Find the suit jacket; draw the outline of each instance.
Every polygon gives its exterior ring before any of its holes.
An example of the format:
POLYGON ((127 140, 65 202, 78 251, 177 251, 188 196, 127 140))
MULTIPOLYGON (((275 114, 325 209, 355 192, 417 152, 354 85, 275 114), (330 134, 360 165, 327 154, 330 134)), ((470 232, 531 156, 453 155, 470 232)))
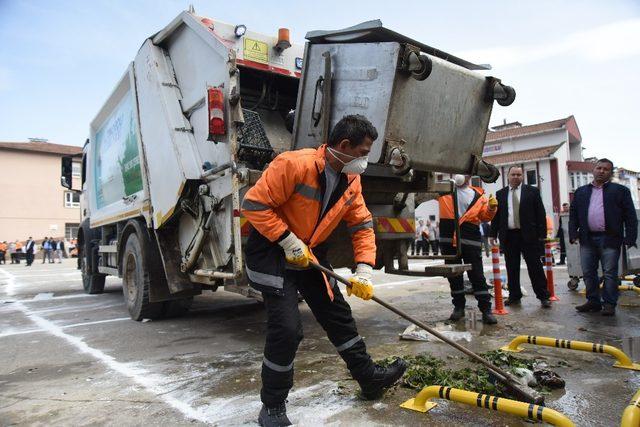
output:
POLYGON ((32 253, 34 252, 35 242, 32 240, 31 240, 27 242, 26 247, 26 253, 32 253))
MULTIPOLYGON (((604 247, 619 248, 623 242, 627 245, 632 246, 636 244, 638 227, 638 220, 629 189, 619 184, 609 182, 603 185, 603 199, 605 222, 605 234, 604 247)), ((588 220, 588 212, 593 185, 589 184, 578 188, 575 192, 573 200, 570 208, 569 237, 571 241, 580 239, 581 244, 587 244, 591 242, 588 220)))
MULTIPOLYGON (((546 238, 547 231, 546 218, 546 214, 539 190, 532 186, 521 184, 520 205, 519 213, 522 238, 525 243, 539 243, 546 238)), ((502 244, 505 240, 508 229, 508 207, 511 202, 509 195, 509 188, 508 186, 496 192, 496 198, 498 202, 498 210, 491 224, 491 237, 499 237, 502 244)))

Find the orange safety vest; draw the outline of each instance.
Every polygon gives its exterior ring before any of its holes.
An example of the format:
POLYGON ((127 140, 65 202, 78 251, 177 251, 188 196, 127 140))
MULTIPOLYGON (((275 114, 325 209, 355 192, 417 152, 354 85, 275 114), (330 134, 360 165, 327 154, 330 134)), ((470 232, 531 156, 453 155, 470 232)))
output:
MULTIPOLYGON (((479 246, 480 240, 479 223, 484 222, 491 221, 498 210, 491 211, 488 205, 488 201, 484 196, 484 191, 482 188, 470 186, 476 193, 466 212, 459 218, 461 243, 479 246)), ((458 236, 455 235, 455 220, 453 197, 452 193, 438 198, 439 205, 440 225, 440 241, 456 246, 458 236)))
MULTIPOLYGON (((259 233, 273 243, 277 242, 287 231, 291 231, 312 249, 323 243, 331 234, 341 221, 345 221, 351 235, 355 262, 374 265, 376 256, 375 234, 373 230, 372 216, 366 206, 362 194, 361 177, 352 173, 346 176, 346 189, 320 219, 323 197, 320 180, 326 166, 325 154, 326 144, 316 149, 304 149, 282 153, 274 159, 255 185, 247 191, 242 206, 242 213, 259 233)), ((329 282, 325 277, 328 293, 333 295, 329 282)))

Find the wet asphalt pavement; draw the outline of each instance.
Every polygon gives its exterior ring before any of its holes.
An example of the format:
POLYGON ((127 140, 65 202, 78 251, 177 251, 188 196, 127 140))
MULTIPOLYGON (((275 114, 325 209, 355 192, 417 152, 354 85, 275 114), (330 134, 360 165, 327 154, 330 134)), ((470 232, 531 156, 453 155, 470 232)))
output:
MULTIPOLYGON (((125 307, 119 278, 108 278, 104 295, 84 295, 75 260, 65 260, 63 264, 0 265, 0 425, 254 425, 259 409, 260 370, 265 329, 265 314, 259 302, 234 294, 210 291, 196 298, 192 310, 181 318, 144 322, 130 321, 125 307)), ((403 410, 397 406, 417 392, 399 387, 373 403, 358 399, 357 387, 304 302, 301 306, 305 336, 297 355, 295 384, 288 401, 289 416, 297 425, 525 425, 516 417, 439 400, 438 406, 427 414, 403 410)), ((640 357, 640 341, 633 339, 638 333, 640 296, 633 292, 622 292, 616 318, 576 313, 574 306, 583 302, 585 297, 566 288, 566 268, 555 268, 558 302, 549 310, 542 309, 533 295, 524 269, 522 281, 527 293, 522 306, 499 318, 498 326, 482 326, 473 296, 467 296, 467 317, 450 331, 463 339, 460 343, 476 351, 496 350, 517 335, 537 335, 610 344, 623 348, 636 362, 640 357)), ((640 372, 613 368, 612 356, 525 345, 524 355, 544 359, 552 366, 563 360, 569 365, 555 369, 566 381, 566 388, 546 397, 547 406, 564 413, 578 425, 618 425, 627 402, 640 387, 640 372)), ((401 341, 398 336, 409 324, 378 305, 351 297, 347 299, 352 305, 359 330, 374 358, 429 352, 439 357, 458 356, 456 350, 439 341, 401 341)), ((446 279, 396 276, 375 272, 376 295, 433 326, 446 330, 444 322, 452 309, 446 279)), ((452 364, 466 363, 463 358, 450 358, 452 364)), ((427 264, 412 261, 414 269, 427 264)), ((491 274, 487 259, 485 273, 491 274)))

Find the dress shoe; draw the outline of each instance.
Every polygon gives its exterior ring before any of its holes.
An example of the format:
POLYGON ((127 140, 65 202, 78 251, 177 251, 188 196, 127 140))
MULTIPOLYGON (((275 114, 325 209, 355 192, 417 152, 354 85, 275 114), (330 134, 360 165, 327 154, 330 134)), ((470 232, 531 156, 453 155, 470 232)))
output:
POLYGON ((614 316, 615 314, 615 306, 611 304, 606 304, 606 302, 603 306, 601 313, 602 316, 614 316))
POLYGON ((545 299, 540 301, 542 307, 545 308, 551 308, 552 306, 552 304, 550 300, 549 299, 545 299))
POLYGON ((504 301, 504 305, 507 306, 512 306, 521 305, 521 299, 512 299, 508 298, 504 301))
POLYGON ((580 312, 597 312, 602 310, 602 306, 599 304, 589 301, 582 305, 580 305, 575 307, 576 310, 580 312))

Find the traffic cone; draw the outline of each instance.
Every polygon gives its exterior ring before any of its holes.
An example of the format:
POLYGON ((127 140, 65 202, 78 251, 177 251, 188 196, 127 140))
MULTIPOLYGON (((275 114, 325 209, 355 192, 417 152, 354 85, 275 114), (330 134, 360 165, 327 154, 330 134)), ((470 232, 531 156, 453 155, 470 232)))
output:
POLYGON ((553 272, 552 257, 552 241, 545 241, 545 265, 548 291, 550 295, 549 301, 559 301, 559 298, 555 294, 555 289, 553 272))
POLYGON ((499 252, 499 247, 494 245, 491 249, 492 257, 493 273, 494 295, 494 305, 493 314, 504 315, 508 314, 508 312, 505 308, 503 301, 502 294, 502 283, 500 267, 499 252))

